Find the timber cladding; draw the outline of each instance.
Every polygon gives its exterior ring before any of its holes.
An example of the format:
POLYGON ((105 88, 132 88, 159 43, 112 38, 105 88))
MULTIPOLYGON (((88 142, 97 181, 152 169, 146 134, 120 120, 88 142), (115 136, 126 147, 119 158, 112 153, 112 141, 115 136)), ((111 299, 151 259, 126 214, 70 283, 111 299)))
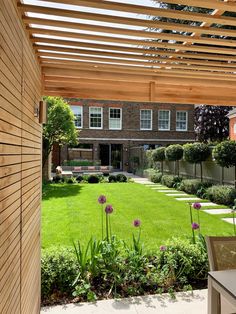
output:
POLYGON ((10 313, 29 314, 39 313, 40 309, 40 212, 41 190, 41 126, 38 122, 38 118, 34 118, 34 106, 41 100, 41 70, 35 57, 30 43, 19 18, 15 0, 0 0, 0 134, 0 218, 0 314, 10 313))

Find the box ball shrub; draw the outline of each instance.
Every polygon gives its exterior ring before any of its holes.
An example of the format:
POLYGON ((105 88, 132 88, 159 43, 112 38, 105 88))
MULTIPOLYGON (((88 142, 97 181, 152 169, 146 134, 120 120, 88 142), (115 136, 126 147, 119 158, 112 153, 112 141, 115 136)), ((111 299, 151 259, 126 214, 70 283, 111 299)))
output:
POLYGON ((99 177, 96 175, 90 175, 88 178, 88 183, 93 184, 99 183, 99 177))
POLYGON ((172 175, 163 175, 161 179, 161 183, 165 185, 170 188, 174 187, 176 184, 180 183, 182 179, 180 177, 172 175))
POLYGON ((215 146, 212 153, 213 155, 214 160, 215 158, 216 163, 222 167, 224 167, 228 168, 236 165, 236 142, 234 141, 223 141, 215 146))
POLYGON ((116 177, 117 182, 127 182, 127 177, 123 174, 118 174, 116 177))
POLYGON ((183 148, 180 144, 177 144, 173 145, 168 145, 170 146, 166 147, 165 152, 165 156, 168 161, 174 161, 181 160, 183 156, 183 148))
POLYGON ((196 179, 183 179, 180 184, 178 189, 185 192, 189 194, 198 194, 198 193, 201 189, 205 189, 210 187, 211 185, 212 187, 212 183, 208 182, 201 182, 200 180, 196 179))
POLYGON ((83 176, 79 175, 76 177, 76 181, 80 183, 82 180, 83 182, 83 176))
POLYGON ((117 177, 114 175, 109 175, 108 180, 109 183, 112 183, 117 182, 117 177))
POLYGON ((206 190, 206 195, 209 200, 218 204, 221 204, 225 205, 230 206, 234 204, 234 199, 236 199, 236 190, 234 187, 230 186, 229 186, 216 185, 211 187, 206 190))
POLYGON ((159 147, 152 151, 152 158, 154 162, 160 162, 165 160, 165 147, 159 147))
POLYGON ((158 173, 153 174, 150 179, 151 179, 151 182, 156 183, 160 183, 161 182, 162 174, 161 172, 156 172, 158 173))

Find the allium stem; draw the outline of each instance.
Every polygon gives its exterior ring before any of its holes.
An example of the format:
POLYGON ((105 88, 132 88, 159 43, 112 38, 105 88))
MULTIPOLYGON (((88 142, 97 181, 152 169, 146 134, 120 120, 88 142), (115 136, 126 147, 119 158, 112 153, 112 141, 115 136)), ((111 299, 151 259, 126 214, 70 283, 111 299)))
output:
POLYGON ((106 215, 106 239, 109 243, 109 231, 108 220, 109 218, 107 212, 106 215))
POLYGON ((111 226, 111 219, 109 214, 109 227, 110 237, 110 239, 112 235, 111 226))
POLYGON ((103 219, 104 221, 103 216, 104 214, 103 205, 101 205, 101 219, 102 233, 102 241, 104 238, 104 222, 103 219))
MULTIPOLYGON (((193 223, 193 221, 192 208, 192 204, 189 203, 190 213, 191 227, 193 223)), ((196 243, 195 238, 195 234, 193 229, 192 228, 192 233, 193 243, 195 244, 196 243)))
POLYGON ((197 210, 198 216, 198 220, 199 230, 198 228, 200 234, 200 217, 199 210, 197 210))

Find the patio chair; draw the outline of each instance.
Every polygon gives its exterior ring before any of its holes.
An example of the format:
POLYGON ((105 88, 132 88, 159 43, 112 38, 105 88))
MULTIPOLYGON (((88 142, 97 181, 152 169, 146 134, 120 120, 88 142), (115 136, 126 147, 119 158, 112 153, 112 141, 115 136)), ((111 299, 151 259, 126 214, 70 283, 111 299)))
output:
MULTIPOLYGON (((236 236, 226 237, 206 236, 206 241, 209 263, 210 267, 210 271, 214 271, 232 269, 236 269, 236 236)), ((219 312, 220 313, 228 314, 235 313, 235 310, 230 303, 228 303, 223 297, 218 300, 219 312)))

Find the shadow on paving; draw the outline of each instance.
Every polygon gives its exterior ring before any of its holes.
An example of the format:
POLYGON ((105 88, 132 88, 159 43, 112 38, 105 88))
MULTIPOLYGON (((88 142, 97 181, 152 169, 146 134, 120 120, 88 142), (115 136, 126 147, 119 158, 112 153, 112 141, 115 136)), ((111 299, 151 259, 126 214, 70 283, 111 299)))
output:
POLYGON ((83 187, 77 184, 70 184, 58 183, 56 184, 47 184, 43 186, 42 197, 43 200, 48 200, 51 198, 62 198, 74 196, 78 195, 81 192, 82 188, 83 187))

